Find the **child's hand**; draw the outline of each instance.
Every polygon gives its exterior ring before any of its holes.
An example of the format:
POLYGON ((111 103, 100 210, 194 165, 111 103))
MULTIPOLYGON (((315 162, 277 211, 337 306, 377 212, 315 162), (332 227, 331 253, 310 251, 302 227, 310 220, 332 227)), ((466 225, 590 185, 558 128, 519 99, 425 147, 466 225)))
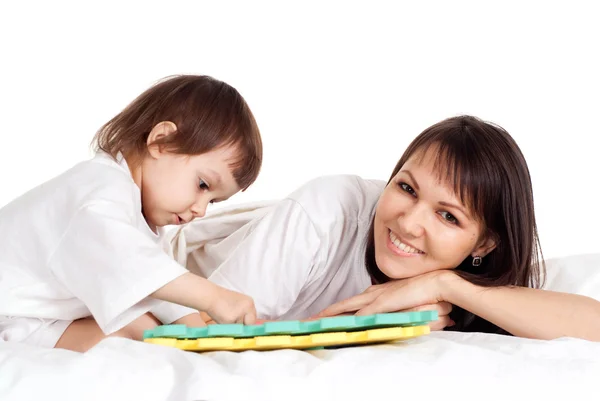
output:
POLYGON ((256 311, 253 300, 249 296, 233 291, 228 290, 215 284, 204 278, 190 272, 188 272, 171 281, 150 295, 154 298, 175 303, 208 313, 217 323, 235 323, 254 324, 256 317, 256 311))
POLYGON ((173 322, 172 324, 183 324, 187 326, 188 327, 202 327, 206 326, 206 323, 200 313, 194 313, 187 315, 180 318, 173 322))
POLYGON ((214 293, 214 297, 206 311, 217 323, 232 323, 255 324, 256 318, 256 309, 252 298, 244 294, 226 289, 218 286, 214 293))

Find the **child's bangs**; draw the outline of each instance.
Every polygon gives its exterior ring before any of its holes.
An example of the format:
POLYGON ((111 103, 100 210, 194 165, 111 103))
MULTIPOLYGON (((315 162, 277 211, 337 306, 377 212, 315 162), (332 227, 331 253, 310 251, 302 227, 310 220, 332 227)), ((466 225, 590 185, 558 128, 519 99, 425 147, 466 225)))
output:
POLYGON ((222 84, 209 89, 205 88, 192 96, 183 97, 179 103, 178 112, 185 111, 182 115, 188 117, 179 119, 183 135, 174 137, 174 144, 177 152, 189 154, 199 154, 222 147, 232 146, 236 151, 235 157, 229 162, 235 181, 242 190, 246 189, 257 179, 262 163, 262 142, 259 129, 254 117, 245 101, 235 89, 222 84))
POLYGON ((229 162, 229 165, 232 170, 233 176, 239 186, 242 190, 246 189, 255 181, 259 174, 262 163, 262 146, 259 134, 255 135, 249 135, 244 137, 236 142, 231 143, 237 150, 235 158, 229 162))

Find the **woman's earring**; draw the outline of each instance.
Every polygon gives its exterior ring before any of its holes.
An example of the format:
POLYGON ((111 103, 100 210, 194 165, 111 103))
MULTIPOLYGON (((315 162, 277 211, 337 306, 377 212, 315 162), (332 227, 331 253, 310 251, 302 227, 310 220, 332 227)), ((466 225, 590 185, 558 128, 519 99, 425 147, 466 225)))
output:
POLYGON ((473 256, 472 266, 476 266, 474 267, 480 266, 482 262, 482 258, 479 256, 475 256, 474 258, 473 256))

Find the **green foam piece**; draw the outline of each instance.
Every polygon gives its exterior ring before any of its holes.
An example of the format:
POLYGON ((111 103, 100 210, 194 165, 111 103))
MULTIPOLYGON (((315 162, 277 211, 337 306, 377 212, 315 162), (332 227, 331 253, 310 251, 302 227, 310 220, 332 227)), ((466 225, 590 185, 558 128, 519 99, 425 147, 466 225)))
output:
POLYGON ((230 324, 212 324, 205 327, 195 328, 189 328, 185 325, 163 325, 144 332, 144 339, 151 338, 167 338, 190 339, 221 337, 244 338, 275 335, 301 335, 339 331, 342 332, 391 327, 403 327, 424 325, 438 318, 437 311, 422 311, 418 312, 402 312, 378 314, 363 316, 342 316, 328 317, 310 321, 273 321, 258 325, 230 324))

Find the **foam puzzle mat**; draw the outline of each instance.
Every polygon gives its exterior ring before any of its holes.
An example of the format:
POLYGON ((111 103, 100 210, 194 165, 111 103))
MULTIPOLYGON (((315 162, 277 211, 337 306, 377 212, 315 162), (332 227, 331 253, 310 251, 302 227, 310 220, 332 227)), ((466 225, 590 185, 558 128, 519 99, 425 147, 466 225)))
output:
POLYGON ((294 336, 287 335, 261 336, 250 338, 219 337, 194 339, 160 338, 150 338, 143 341, 159 345, 168 346, 189 351, 235 351, 258 350, 295 349, 312 349, 328 347, 339 347, 344 346, 387 342, 407 339, 427 334, 430 332, 429 326, 415 326, 413 327, 396 327, 349 332, 340 332, 318 333, 306 335, 294 336))
POLYGON ((342 316, 328 317, 310 321, 273 321, 258 325, 230 324, 214 324, 197 328, 189 328, 184 325, 167 325, 159 326, 151 330, 145 330, 144 339, 155 338, 163 338, 196 339, 200 338, 221 337, 247 338, 259 336, 284 335, 297 335, 337 331, 352 331, 391 327, 421 326, 437 319, 437 311, 422 311, 420 312, 404 312, 377 314, 364 316, 342 316))
POLYGON ((327 347, 337 347, 396 341, 429 334, 430 330, 427 323, 438 319, 437 311, 422 311, 420 312, 405 312, 378 314, 363 316, 336 316, 307 321, 274 321, 256 325, 232 324, 215 324, 197 328, 193 328, 182 325, 164 325, 144 332, 144 342, 168 346, 190 351, 212 351, 223 350, 232 351, 290 349, 311 349, 327 347))

